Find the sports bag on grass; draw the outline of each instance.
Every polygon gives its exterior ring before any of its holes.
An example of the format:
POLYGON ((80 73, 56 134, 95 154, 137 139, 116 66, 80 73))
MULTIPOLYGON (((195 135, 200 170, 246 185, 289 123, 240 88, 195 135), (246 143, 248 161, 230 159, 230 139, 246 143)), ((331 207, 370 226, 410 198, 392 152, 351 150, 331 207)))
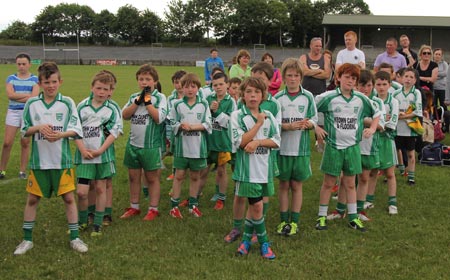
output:
POLYGON ((442 130, 442 123, 444 112, 443 108, 441 107, 436 110, 436 121, 434 125, 434 141, 437 142, 441 141, 445 139, 445 135, 442 130), (439 110, 442 112, 439 117, 439 110))
POLYGON ((421 164, 442 166, 442 148, 443 144, 436 142, 435 143, 429 144, 425 146, 422 150, 420 162, 421 164))

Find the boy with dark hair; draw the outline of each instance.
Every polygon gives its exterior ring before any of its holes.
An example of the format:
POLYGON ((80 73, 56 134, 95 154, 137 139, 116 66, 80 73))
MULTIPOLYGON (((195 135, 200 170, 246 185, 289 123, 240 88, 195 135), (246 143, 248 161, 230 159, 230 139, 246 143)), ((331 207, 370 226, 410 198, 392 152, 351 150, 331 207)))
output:
POLYGON ((249 207, 246 218, 243 239, 238 248, 237 255, 247 255, 250 249, 252 236, 255 230, 261 247, 261 256, 266 259, 274 259, 275 255, 269 246, 265 224, 262 204, 263 196, 269 196, 274 194, 273 186, 268 186, 273 183, 274 168, 274 163, 272 162, 271 149, 279 147, 280 143, 279 125, 271 113, 267 110, 261 109, 261 104, 267 96, 267 86, 265 82, 258 78, 250 77, 241 84, 241 95, 242 107, 238 110, 233 112, 231 116, 232 130, 232 142, 237 151, 236 162, 236 167, 233 173, 233 178, 236 182, 235 192, 237 196, 248 199, 249 207))
POLYGON ((399 120, 397 126, 397 135, 395 139, 396 147, 398 152, 399 168, 402 175, 405 170, 402 156, 401 149, 406 149, 408 164, 407 168, 408 184, 413 186, 415 183, 415 144, 418 134, 408 126, 407 121, 417 117, 422 117, 422 99, 420 91, 415 86, 417 80, 416 77, 416 70, 410 67, 406 68, 401 77, 403 83, 403 87, 393 93, 393 97, 399 101, 399 120))
POLYGON ((91 236, 100 236, 102 233, 102 227, 107 201, 107 179, 111 179, 116 172, 114 161, 115 159, 113 143, 120 134, 122 124, 120 115, 116 109, 115 105, 109 101, 112 91, 114 80, 109 73, 100 72, 95 75, 91 84, 91 95, 78 104, 77 109, 83 129, 83 139, 77 139, 75 142, 78 148, 75 155, 75 163, 78 165, 77 170, 78 186, 77 190, 79 211, 79 223, 80 229, 86 229, 88 222, 88 195, 91 181, 95 181, 93 185, 96 191, 95 212, 91 236))
POLYGON ((38 73, 39 81, 42 91, 39 95, 28 100, 24 109, 21 131, 23 137, 32 137, 33 143, 29 165, 30 171, 26 188, 28 195, 24 213, 24 221, 23 225, 24 239, 16 248, 13 255, 21 255, 33 248, 32 236, 37 210, 41 197, 51 197, 52 193, 63 198, 70 234, 70 247, 76 251, 83 253, 88 251, 88 247, 79 237, 77 208, 73 192, 75 188, 74 173, 71 152, 68 141, 70 137, 83 136, 81 125, 74 102, 71 98, 64 96, 58 91, 62 82, 59 70, 56 64, 52 62, 46 62, 39 66, 38 73))
POLYGON ((139 201, 141 185, 141 176, 142 168, 149 186, 150 202, 149 208, 144 220, 150 221, 159 216, 158 206, 160 198, 160 182, 161 154, 162 146, 165 142, 161 134, 161 130, 160 126, 163 125, 167 114, 167 106, 166 97, 158 91, 155 87, 159 79, 156 69, 148 64, 143 64, 136 73, 136 77, 140 91, 131 95, 127 103, 122 110, 122 115, 124 120, 130 120, 131 124, 130 134, 125 153, 124 160, 124 165, 128 167, 129 178, 130 182, 130 207, 126 209, 121 218, 127 218, 141 214, 140 213, 139 201))
MULTIPOLYGON (((381 71, 380 71, 375 74, 375 88, 378 94, 378 96, 383 102, 385 110, 385 123, 384 130, 380 134, 380 154, 380 168, 386 176, 388 188, 388 210, 389 214, 394 215, 398 214, 397 204, 396 189, 395 167, 397 163, 397 155, 394 142, 399 112, 399 104, 397 99, 393 98, 388 89, 391 82, 389 74, 381 71)), ((364 208, 368 209, 374 207, 376 181, 370 183, 366 197, 364 208)))
POLYGON ((217 48, 212 48, 210 51, 210 57, 205 60, 204 72, 206 84, 210 86, 212 76, 214 71, 213 70, 214 68, 219 67, 223 72, 224 70, 224 64, 222 60, 218 55, 218 51, 217 48))
POLYGON ((234 100, 227 92, 228 84, 228 77, 223 73, 216 73, 212 79, 212 85, 214 90, 213 94, 206 98, 212 115, 212 134, 208 134, 207 139, 209 153, 208 158, 208 167, 204 170, 201 171, 201 188, 203 188, 206 183, 208 174, 213 163, 216 165, 216 191, 212 200, 216 202, 214 209, 219 210, 223 209, 226 196, 226 192, 228 184, 228 177, 226 173, 226 165, 231 159, 231 151, 232 153, 231 141, 230 114, 237 109, 234 100))
POLYGON ((174 104, 169 114, 169 118, 171 123, 174 137, 173 146, 175 176, 173 183, 171 201, 172 208, 170 211, 170 215, 175 218, 181 219, 182 215, 178 207, 180 203, 181 187, 186 174, 186 169, 189 169, 190 182, 189 191, 189 212, 195 217, 201 217, 202 214, 198 207, 198 197, 200 186, 200 171, 207 167, 207 161, 208 153, 206 137, 206 133, 211 133, 211 115, 208 103, 197 95, 201 84, 199 79, 194 73, 187 73, 181 80, 181 84, 183 88, 184 97, 174 104))

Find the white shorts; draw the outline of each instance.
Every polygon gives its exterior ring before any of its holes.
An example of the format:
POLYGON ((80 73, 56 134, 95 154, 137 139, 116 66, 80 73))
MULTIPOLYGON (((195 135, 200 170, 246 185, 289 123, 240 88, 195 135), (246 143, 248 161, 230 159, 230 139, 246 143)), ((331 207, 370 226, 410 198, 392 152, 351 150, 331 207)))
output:
POLYGON ((16 110, 8 109, 6 119, 5 124, 9 126, 18 127, 20 128, 23 114, 23 110, 16 110))

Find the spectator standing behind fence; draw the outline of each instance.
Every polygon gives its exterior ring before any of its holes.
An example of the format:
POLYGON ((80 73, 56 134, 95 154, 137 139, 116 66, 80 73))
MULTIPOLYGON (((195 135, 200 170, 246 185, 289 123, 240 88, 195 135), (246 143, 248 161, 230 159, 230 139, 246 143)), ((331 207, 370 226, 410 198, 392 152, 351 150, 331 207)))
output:
POLYGON ((445 103, 445 93, 447 85, 447 80, 448 64, 444 59, 443 50, 440 48, 436 48, 433 52, 434 62, 436 62, 438 66, 438 74, 437 79, 434 84, 434 105, 437 109, 439 100, 439 106, 443 107, 445 111, 447 111, 447 107, 445 103))
POLYGON ((353 31, 349 31, 344 34, 344 39, 346 48, 338 52, 336 60, 335 70, 337 71, 340 66, 345 63, 357 64, 362 68, 360 69, 365 69, 365 56, 364 52, 356 48, 357 34, 353 31))
MULTIPOLYGON (((31 74, 29 70, 31 66, 31 57, 27 54, 21 53, 16 56, 17 73, 10 75, 6 81, 6 91, 9 101, 9 102, 5 125, 4 138, 0 167, 0 179, 3 179, 6 175, 6 167, 9 160, 10 154, 16 133, 21 126, 22 116, 25 103, 30 97, 37 96, 39 92, 38 79, 35 75, 31 74)), ((21 138, 21 153, 19 178, 26 179, 26 173, 25 173, 28 160, 30 139, 28 138, 21 138)))
POLYGON ((401 35, 399 40, 400 42, 400 47, 396 50, 405 57, 406 61, 407 67, 411 67, 412 66, 418 61, 418 57, 416 53, 410 49, 410 41, 407 35, 403 34, 404 35, 401 35))
MULTIPOLYGON (((274 67, 274 72, 273 76, 271 80, 271 83, 268 89, 272 96, 276 95, 280 89, 282 82, 282 77, 279 69, 274 67)), ((269 53, 265 53, 262 57, 261 61, 266 62, 272 65, 273 67, 274 63, 274 59, 273 56, 269 53)))
POLYGON ((232 65, 229 71, 229 78, 239 77, 242 80, 246 78, 251 76, 251 68, 249 64, 250 62, 250 58, 251 58, 250 54, 247 50, 243 49, 242 49, 237 53, 236 60, 237 63, 232 65))
POLYGON ((329 56, 324 56, 322 53, 322 39, 319 37, 313 37, 310 42, 310 52, 306 54, 300 56, 300 62, 304 76, 302 83, 302 87, 307 90, 316 95, 320 94, 326 91, 326 82, 329 77, 331 72, 330 67, 330 61, 329 56))
POLYGON ((420 87, 426 86, 433 93, 433 87, 434 83, 437 79, 438 75, 438 64, 431 60, 432 50, 430 46, 426 45, 422 45, 419 52, 419 61, 415 63, 413 67, 419 72, 420 87))
POLYGON ((384 62, 390 64, 394 67, 394 72, 396 72, 401 68, 403 68, 407 66, 405 57, 402 55, 397 51, 397 47, 398 43, 396 39, 392 37, 391 37, 387 39, 386 44, 386 51, 378 55, 375 61, 374 66, 374 72, 378 72, 380 64, 384 62))
POLYGON ((205 62, 204 71, 206 84, 209 85, 211 82, 211 78, 212 70, 217 67, 222 68, 220 69, 224 70, 224 65, 223 61, 218 55, 218 51, 215 47, 210 50, 210 57, 205 60, 205 62))

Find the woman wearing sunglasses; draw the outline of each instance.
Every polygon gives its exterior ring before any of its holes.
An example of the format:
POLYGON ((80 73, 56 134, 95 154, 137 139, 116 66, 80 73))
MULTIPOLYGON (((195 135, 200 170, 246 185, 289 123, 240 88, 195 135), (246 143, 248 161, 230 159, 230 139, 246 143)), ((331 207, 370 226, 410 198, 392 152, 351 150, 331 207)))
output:
POLYGON ((438 66, 436 62, 432 61, 432 50, 430 46, 426 45, 422 45, 419 51, 419 61, 414 64, 414 68, 418 71, 420 79, 420 88, 425 86, 429 88, 433 93, 433 83, 437 80, 438 76, 438 66))

